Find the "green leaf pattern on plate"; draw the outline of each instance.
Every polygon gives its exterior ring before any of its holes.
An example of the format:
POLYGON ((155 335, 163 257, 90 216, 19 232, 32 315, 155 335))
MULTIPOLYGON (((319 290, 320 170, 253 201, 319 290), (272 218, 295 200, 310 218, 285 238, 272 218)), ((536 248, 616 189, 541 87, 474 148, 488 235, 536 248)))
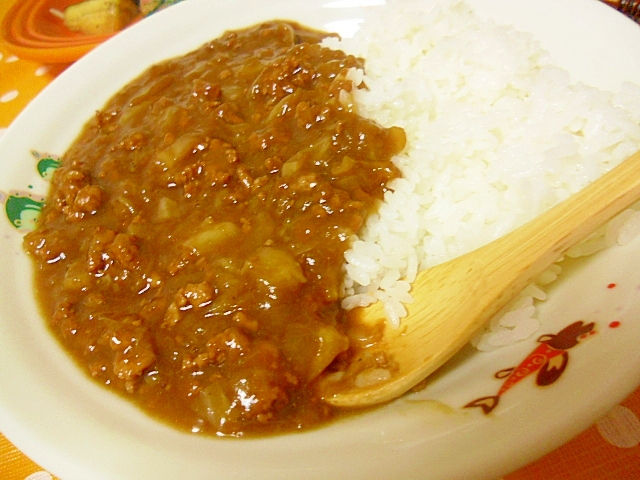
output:
MULTIPOLYGON (((0 191, 0 203, 4 203, 4 208, 7 219, 13 227, 20 231, 28 231, 34 229, 44 203, 45 197, 28 190, 12 190, 7 193, 0 191)), ((36 168, 40 176, 46 180, 50 180, 53 173, 61 164, 60 160, 58 156, 40 152, 34 150, 30 152, 36 161, 36 168)))

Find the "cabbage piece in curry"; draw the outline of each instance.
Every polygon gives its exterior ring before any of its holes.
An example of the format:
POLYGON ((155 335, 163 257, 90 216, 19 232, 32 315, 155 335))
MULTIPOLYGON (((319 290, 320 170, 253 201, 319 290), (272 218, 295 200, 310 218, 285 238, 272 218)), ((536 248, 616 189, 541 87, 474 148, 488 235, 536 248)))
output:
POLYGON ((345 76, 348 68, 363 66, 361 60, 317 45, 325 35, 288 22, 272 22, 227 34, 184 56, 155 65, 120 91, 98 112, 65 154, 56 173, 37 229, 25 236, 24 246, 35 262, 37 295, 50 328, 87 374, 131 400, 148 413, 186 431, 238 436, 289 431, 312 427, 336 415, 322 400, 316 385, 348 362, 352 347, 346 315, 339 306, 344 250, 384 193, 386 183, 399 175, 390 158, 404 147, 404 132, 398 128, 384 129, 357 115, 350 104, 352 84, 345 76))

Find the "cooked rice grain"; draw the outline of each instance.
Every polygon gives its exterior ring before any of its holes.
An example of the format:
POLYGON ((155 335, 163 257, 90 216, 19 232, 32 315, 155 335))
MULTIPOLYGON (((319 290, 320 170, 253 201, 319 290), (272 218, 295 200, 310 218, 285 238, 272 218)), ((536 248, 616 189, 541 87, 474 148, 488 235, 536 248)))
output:
MULTIPOLYGON (((356 86, 365 86, 352 92, 358 112, 388 127, 395 125, 406 129, 407 150, 394 160, 404 176, 391 182, 379 212, 371 217, 345 257, 344 308, 349 309, 383 301, 391 324, 397 327, 406 313, 405 304, 413 302, 409 287, 418 271, 446 261, 493 241, 573 194, 640 149, 640 87, 626 83, 618 95, 571 81, 568 72, 557 67, 530 34, 478 17, 464 1, 395 0, 376 10, 352 39, 327 39, 327 45, 366 59, 366 72, 351 70, 350 78, 356 86)), ((509 344, 532 335, 539 328, 532 305, 540 293, 525 292, 515 302, 516 314, 494 321, 476 342, 481 350, 509 344)), ((542 284, 552 280, 560 273, 555 268, 545 274, 542 284)), ((628 236, 637 231, 637 223, 625 230, 628 236)), ((595 247, 600 248, 609 241, 600 239, 595 247)))

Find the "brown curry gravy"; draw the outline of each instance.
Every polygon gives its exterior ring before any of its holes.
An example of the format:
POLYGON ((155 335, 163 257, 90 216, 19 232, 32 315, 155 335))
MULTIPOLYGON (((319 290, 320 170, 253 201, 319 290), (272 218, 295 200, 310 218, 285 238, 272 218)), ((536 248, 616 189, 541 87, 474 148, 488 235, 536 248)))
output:
POLYGON ((116 94, 89 123, 65 155, 56 173, 37 229, 26 236, 24 246, 35 262, 37 295, 50 328, 83 369, 95 379, 134 402, 145 411, 184 430, 219 435, 263 434, 308 428, 331 419, 335 413, 319 396, 317 385, 324 376, 346 364, 351 351, 345 312, 339 307, 344 250, 384 193, 386 182, 399 175, 390 158, 405 146, 401 128, 383 129, 353 112, 347 103, 352 84, 344 78, 346 68, 363 66, 361 60, 317 45, 325 35, 288 22, 273 22, 226 34, 187 55, 155 65, 116 94))

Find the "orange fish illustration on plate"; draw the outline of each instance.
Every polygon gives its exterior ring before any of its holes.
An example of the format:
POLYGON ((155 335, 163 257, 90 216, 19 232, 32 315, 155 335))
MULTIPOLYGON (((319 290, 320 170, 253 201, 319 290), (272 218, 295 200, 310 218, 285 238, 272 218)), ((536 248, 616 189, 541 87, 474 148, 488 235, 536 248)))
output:
POLYGON ((596 333, 595 323, 585 323, 581 321, 577 321, 566 327, 556 334, 545 334, 538 338, 540 345, 529 354, 517 367, 505 369, 496 373, 495 377, 499 379, 507 378, 496 395, 479 398, 467 404, 464 408, 471 408, 476 407, 481 408, 484 414, 488 414, 496 408, 501 397, 511 388, 521 380, 537 371, 536 385, 546 386, 555 382, 566 369, 569 358, 568 349, 572 348, 585 339, 596 333))

